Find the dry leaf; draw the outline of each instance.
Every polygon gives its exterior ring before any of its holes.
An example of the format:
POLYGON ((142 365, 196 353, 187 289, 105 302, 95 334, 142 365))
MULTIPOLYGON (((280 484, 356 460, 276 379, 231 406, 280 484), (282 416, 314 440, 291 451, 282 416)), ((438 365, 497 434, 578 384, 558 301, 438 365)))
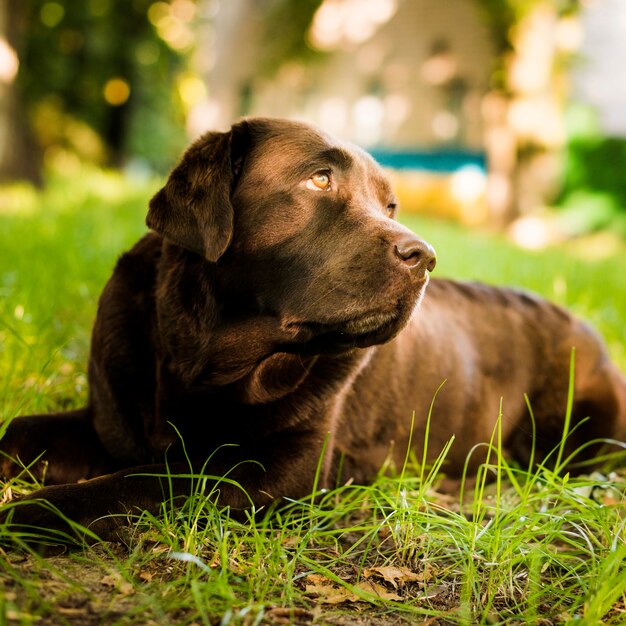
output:
POLYGON ((419 573, 414 572, 408 568, 403 566, 399 567, 395 566, 383 566, 379 567, 374 567, 363 570, 363 575, 365 578, 378 577, 393 585, 396 590, 399 586, 403 586, 407 582, 427 582, 431 577, 427 571, 419 573))
POLYGON ((117 574, 107 574, 101 579, 100 583, 108 587, 115 587, 121 575, 117 574))
POLYGON ((306 580, 314 584, 321 583, 331 583, 332 581, 326 577, 318 574, 310 574, 306 576, 306 580))
POLYGON ((383 586, 377 583, 370 581, 365 580, 360 582, 357 586, 360 589, 366 592, 377 596, 385 600, 391 600, 398 601, 402 600, 402 597, 393 592, 389 591, 383 586))
POLYGON ((114 588, 121 594, 125 596, 132 595, 135 591, 133 585, 129 582, 123 579, 120 573, 114 571, 113 573, 106 575, 101 579, 100 583, 108 587, 114 588))
POLYGON ((301 545, 302 541, 301 537, 295 536, 285 536, 281 541, 281 545, 286 549, 297 549, 301 545))
MULTIPOLYGON (((306 577, 309 584, 305 584, 305 590, 307 594, 316 595, 318 603, 329 604, 339 604, 345 602, 368 602, 368 599, 361 597, 348 588, 336 583, 325 577, 313 574, 306 577)), ((385 600, 401 600, 402 598, 396 594, 389 591, 383 586, 373 582, 365 580, 361 582, 353 588, 359 589, 369 594, 385 600)))
POLYGON ((316 597, 317 602, 324 604, 339 604, 345 602, 358 602, 360 599, 354 594, 344 587, 331 584, 307 584, 305 587, 305 592, 316 597))
POLYGON ((121 581, 117 588, 120 593, 125 596, 133 595, 135 592, 133 585, 130 582, 126 581, 121 581))

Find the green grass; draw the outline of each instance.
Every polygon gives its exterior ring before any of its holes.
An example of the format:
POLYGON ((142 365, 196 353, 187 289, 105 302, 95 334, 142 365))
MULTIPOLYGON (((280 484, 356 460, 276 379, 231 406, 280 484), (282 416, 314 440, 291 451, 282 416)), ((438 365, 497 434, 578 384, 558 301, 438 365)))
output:
MULTIPOLYGON (((465 488, 465 500, 437 492, 437 467, 427 468, 411 460, 398 478, 380 477, 371 487, 348 485, 289 506, 253 523, 237 523, 197 493, 181 511, 165 505, 159 516, 143 516, 128 532, 124 544, 104 544, 51 559, 16 550, 0 556, 0 624, 341 624, 464 624, 622 624, 626 622, 626 524, 623 474, 603 472, 576 478, 542 468, 516 468, 501 455, 496 429, 486 463, 478 474, 476 491, 465 488), (497 480, 485 482, 488 473, 497 480)), ((98 296, 118 255, 145 231, 143 223, 147 199, 157 185, 127 182, 113 174, 84 171, 72 179, 55 178, 40 196, 25 188, 0 191, 0 418, 7 420, 16 415, 80 405, 86 398, 85 368, 91 327, 98 296)), ((434 245, 440 254, 437 274, 515 285, 539 292, 591 321, 606 338, 612 355, 625 370, 626 253, 594 259, 581 247, 532 253, 520 251, 499 237, 468 232, 448 224, 409 217, 405 221, 434 245)), ((33 487, 15 483, 7 486, 17 492, 33 487)))

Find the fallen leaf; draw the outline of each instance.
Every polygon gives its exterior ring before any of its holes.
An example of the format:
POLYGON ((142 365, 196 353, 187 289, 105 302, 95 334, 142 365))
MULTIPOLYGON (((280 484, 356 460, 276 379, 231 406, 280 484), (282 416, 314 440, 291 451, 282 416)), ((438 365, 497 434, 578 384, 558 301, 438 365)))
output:
POLYGON ((389 591, 383 586, 374 582, 365 580, 350 588, 339 584, 323 576, 313 574, 306 577, 309 584, 305 584, 305 592, 311 595, 315 595, 319 603, 328 604, 338 604, 346 602, 369 602, 370 600, 354 592, 353 589, 358 589, 366 593, 377 597, 384 600, 402 600, 401 596, 389 591))
POLYGON ((408 568, 403 566, 399 567, 395 566, 381 566, 368 568, 363 570, 363 576, 366 578, 378 577, 393 585, 396 589, 408 582, 427 582, 431 577, 427 570, 421 573, 417 573, 408 568))
POLYGON ((322 578, 324 581, 314 581, 304 586, 306 594, 315 596, 317 601, 323 604, 340 604, 343 602, 359 602, 361 599, 345 587, 335 584, 326 578, 312 574, 306 578, 322 578))
POLYGON ((301 545, 302 541, 300 537, 296 536, 287 536, 281 539, 281 544, 285 549, 297 549, 301 545))
POLYGON ((135 593, 133 585, 122 577, 120 573, 114 572, 104 576, 100 582, 103 585, 116 589, 121 594, 125 596, 131 595, 135 593))
POLYGON ((365 580, 360 582, 357 586, 360 589, 366 592, 377 596, 385 600, 391 600, 398 601, 402 600, 402 597, 393 592, 389 591, 383 586, 377 583, 370 581, 365 580))

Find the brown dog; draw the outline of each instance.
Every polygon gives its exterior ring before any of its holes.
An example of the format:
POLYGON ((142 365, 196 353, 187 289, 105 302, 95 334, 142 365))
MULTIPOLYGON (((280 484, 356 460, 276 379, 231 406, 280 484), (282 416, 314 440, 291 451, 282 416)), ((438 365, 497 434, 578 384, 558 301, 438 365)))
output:
MULTIPOLYGON (((402 466, 415 412, 414 444, 422 445, 426 415, 437 388, 446 380, 434 406, 429 447, 436 455, 453 434, 457 438, 447 459, 446 473, 458 474, 472 445, 489 440, 503 399, 503 439, 511 456, 527 460, 532 429, 524 394, 528 394, 536 420, 538 453, 545 455, 560 441, 566 409, 570 352, 576 346, 576 390, 572 424, 588 417, 570 439, 570 448, 599 437, 624 437, 626 418, 626 383, 591 330, 561 309, 526 293, 452 281, 433 281, 420 307, 436 255, 430 246, 393 220, 397 204, 383 172, 367 154, 303 123, 272 119, 247 119, 225 133, 209 133, 194 143, 151 202, 147 222, 153 231, 122 256, 100 299, 89 363, 90 400, 87 408, 68 413, 15 418, 0 446, 6 455, 1 472, 14 477, 21 463, 46 462, 46 486, 31 497, 46 499, 70 518, 108 537, 125 518, 105 516, 137 509, 157 510, 171 486, 156 475, 172 473, 174 496, 190 493, 189 470, 232 479, 219 483, 219 503, 237 509, 262 506, 280 498, 301 498, 310 492, 322 454, 321 485, 371 480, 387 458, 402 466)), ((61 519, 29 500, 11 511, 13 523, 59 528, 61 519)))

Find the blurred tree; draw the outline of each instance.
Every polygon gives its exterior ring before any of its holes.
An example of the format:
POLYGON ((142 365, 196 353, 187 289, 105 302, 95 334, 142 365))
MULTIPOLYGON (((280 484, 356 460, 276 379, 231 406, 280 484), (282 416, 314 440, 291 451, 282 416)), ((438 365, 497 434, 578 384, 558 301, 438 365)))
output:
MULTIPOLYGON (((19 58, 19 71, 15 80, 3 85, 0 125, 9 147, 0 158, 0 172, 5 179, 20 178, 40 181, 42 154, 46 162, 68 152, 98 163, 120 166, 135 156, 154 169, 165 170, 187 139, 179 132, 189 109, 198 101, 198 85, 188 65, 192 50, 196 49, 195 64, 209 88, 211 100, 220 104, 228 121, 246 112, 254 79, 274 74, 288 59, 316 54, 305 44, 305 33, 321 0, 231 0, 219 3, 209 0, 0 0, 0 37, 10 41, 19 58)), ((188 123, 193 133, 218 123, 214 116, 206 116, 206 108, 199 113, 202 129, 188 123)))
MULTIPOLYGON (((7 23, 19 57, 19 72, 12 91, 14 108, 3 107, 3 113, 14 126, 19 122, 18 114, 27 119, 47 157, 60 149, 68 149, 89 160, 119 166, 127 159, 130 147, 152 167, 162 168, 171 158, 168 147, 175 143, 174 152, 185 142, 172 128, 182 123, 182 113, 176 91, 171 89, 176 72, 183 66, 185 51, 166 40, 156 25, 171 4, 152 0, 86 0, 82 2, 67 0, 0 0, 4 13, 12 16, 7 23), (148 140, 135 140, 138 132, 148 134, 148 140)), ((32 171, 17 171, 18 153, 9 154, 4 170, 14 170, 8 177, 38 178, 40 159, 33 158, 37 150, 36 143, 21 141, 28 156, 25 161, 33 164, 32 171)))
POLYGON ((522 215, 556 199, 561 181, 561 156, 565 140, 565 131, 562 120, 566 88, 565 73, 574 50, 569 48, 569 42, 560 33, 567 32, 563 26, 580 8, 581 0, 478 0, 490 29, 496 52, 492 83, 493 91, 486 97, 484 109, 486 120, 485 145, 489 166, 487 197, 492 220, 503 225, 522 215))
POLYGON ((262 52, 260 63, 260 69, 263 76, 272 76, 286 61, 312 62, 323 54, 319 50, 315 50, 307 44, 307 34, 315 14, 323 0, 273 0, 266 3, 267 7, 263 15, 262 52), (289 25, 289 28, 276 28, 282 25, 289 25))
POLYGON ((21 42, 18 33, 22 30, 29 8, 28 0, 17 2, 10 0, 0 0, 0 182, 17 179, 29 180, 37 185, 41 184, 41 152, 33 137, 22 103, 21 91, 15 80, 19 64, 19 46, 21 42))

